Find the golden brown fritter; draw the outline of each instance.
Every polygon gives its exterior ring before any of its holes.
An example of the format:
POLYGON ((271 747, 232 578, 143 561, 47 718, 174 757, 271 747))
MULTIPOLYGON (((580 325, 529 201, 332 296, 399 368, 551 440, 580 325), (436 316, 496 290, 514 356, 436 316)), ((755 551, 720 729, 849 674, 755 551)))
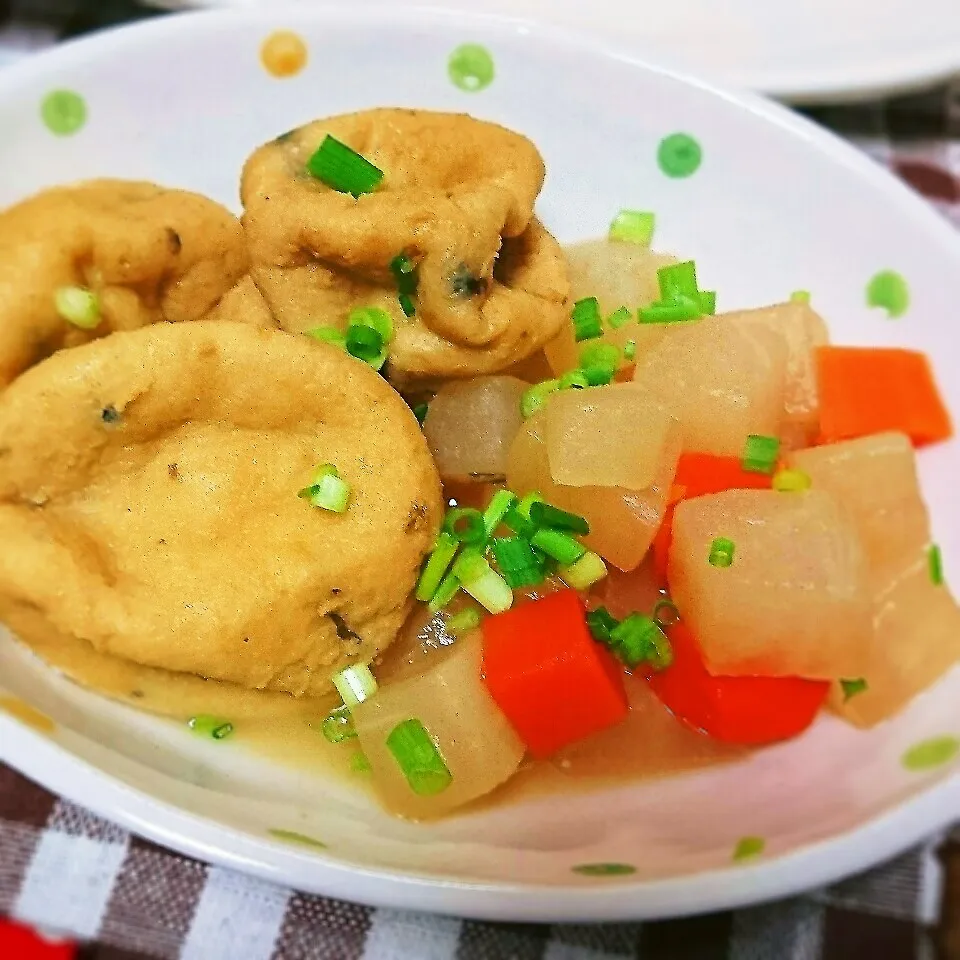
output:
POLYGON ((164 188, 150 183, 118 180, 97 180, 46 190, 0 213, 0 390, 32 365, 60 348, 78 345, 116 330, 131 330, 160 321, 187 321, 199 319, 216 305, 247 271, 248 260, 240 222, 222 206, 197 194, 164 188), (56 290, 72 285, 91 289, 99 299, 101 319, 95 330, 80 330, 59 316, 53 304, 56 290))
POLYGON ((279 327, 266 302, 249 274, 241 278, 235 286, 225 293, 218 303, 199 319, 213 321, 244 323, 263 328, 275 329, 279 327))
POLYGON ((331 346, 246 325, 204 321, 188 324, 159 324, 59 353, 22 375, 0 397, 0 619, 23 625, 25 608, 41 615, 54 631, 86 641, 97 651, 141 664, 228 681, 246 687, 318 696, 328 689, 330 675, 350 662, 368 662, 393 639, 405 618, 422 558, 432 545, 442 513, 439 478, 415 418, 397 394, 372 369, 331 346), (320 463, 333 463, 353 490, 346 513, 328 513, 296 495, 320 463))
POLYGON ((296 333, 324 324, 344 325, 351 308, 374 305, 390 311, 397 331, 390 350, 389 377, 398 382, 490 373, 528 356, 556 334, 564 318, 564 301, 569 289, 565 260, 557 243, 533 215, 533 205, 543 183, 544 164, 535 146, 527 139, 502 127, 463 115, 400 109, 377 109, 312 122, 256 150, 244 168, 241 190, 254 279, 282 327, 296 333), (306 164, 328 133, 348 145, 384 171, 384 181, 375 192, 357 197, 332 190, 307 172, 306 164), (419 264, 415 316, 407 319, 400 308, 390 262, 402 252, 419 264))

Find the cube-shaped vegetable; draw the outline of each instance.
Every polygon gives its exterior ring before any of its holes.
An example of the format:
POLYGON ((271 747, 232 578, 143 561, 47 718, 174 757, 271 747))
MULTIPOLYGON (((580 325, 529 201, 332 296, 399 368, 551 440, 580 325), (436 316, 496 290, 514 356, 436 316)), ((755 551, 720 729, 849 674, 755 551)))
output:
POLYGON ((737 456, 741 455, 748 435, 779 435, 783 418, 787 348, 784 337, 759 325, 729 325, 724 317, 705 317, 698 321, 673 324, 665 337, 636 365, 635 382, 643 386, 679 419, 683 438, 683 450, 737 456))
POLYGON ((542 411, 527 420, 512 445, 508 462, 507 480, 509 488, 519 495, 529 492, 539 492, 547 502, 562 509, 585 517, 590 524, 590 534, 581 538, 585 545, 622 570, 632 570, 640 563, 652 542, 663 517, 676 464, 676 452, 664 462, 654 484, 644 489, 636 490, 620 487, 583 486, 577 487, 556 484, 551 477, 547 452, 545 416, 542 411))
POLYGON ((623 720, 629 709, 624 687, 622 666, 593 639, 586 624, 584 605, 575 590, 563 590, 533 602, 526 603, 503 614, 483 619, 483 674, 487 688, 533 756, 544 759, 561 748, 623 720))
POLYGON ((680 445, 679 424, 663 405, 654 400, 641 388, 631 383, 580 390, 566 390, 550 398, 545 410, 547 443, 550 473, 555 483, 573 486, 607 486, 643 489, 652 485, 671 459, 675 461, 680 445))
POLYGON ((707 668, 714 675, 794 676, 813 679, 836 679, 860 674, 869 661, 871 633, 870 610, 865 558, 854 524, 829 495, 815 490, 795 494, 759 490, 733 490, 680 502, 675 509, 668 572, 671 595, 700 644, 707 668))
POLYGON ((374 786, 386 805, 396 813, 413 818, 436 817, 493 790, 515 772, 525 754, 525 747, 493 700, 481 678, 481 637, 476 631, 453 643, 447 655, 425 672, 382 686, 374 697, 355 707, 352 715, 361 746, 371 765, 374 786), (417 794, 387 742, 392 733, 409 720, 418 720, 431 739, 451 778, 449 785, 435 794, 417 794))
POLYGON ((898 433, 886 433, 795 452, 789 458, 790 465, 810 475, 813 488, 831 494, 851 516, 856 524, 871 570, 875 572, 892 563, 899 570, 912 558, 917 557, 930 540, 929 518, 919 490, 914 450, 908 436, 898 433))
POLYGON ((897 713, 919 693, 937 680, 960 659, 960 610, 946 586, 932 582, 926 555, 922 554, 878 586, 874 599, 874 635, 869 660, 862 672, 846 677, 848 685, 834 684, 830 704, 836 712, 857 726, 869 727, 897 713), (867 686, 853 683, 862 679, 867 686))
POLYGON ((784 432, 805 445, 816 437, 819 425, 819 398, 816 363, 816 348, 828 342, 827 328, 822 318, 806 303, 792 301, 763 308, 724 314, 723 319, 728 323, 747 327, 755 325, 783 337, 786 344, 786 373, 784 393, 784 432))

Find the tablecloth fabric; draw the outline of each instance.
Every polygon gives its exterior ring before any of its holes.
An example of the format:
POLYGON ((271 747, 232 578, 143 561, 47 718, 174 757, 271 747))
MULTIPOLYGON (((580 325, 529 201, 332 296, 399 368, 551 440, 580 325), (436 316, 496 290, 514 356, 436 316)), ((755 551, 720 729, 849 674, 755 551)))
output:
MULTIPOLYGON (((184 858, 131 835, 35 785, 0 764, 0 912, 48 932, 81 941, 85 960, 572 960, 960 960, 960 927, 952 914, 941 916, 941 900, 960 905, 960 834, 938 839, 866 874, 795 899, 749 909, 681 920, 588 926, 485 923, 366 907, 307 895, 184 858), (946 885, 940 859, 947 856, 946 885)), ((960 228, 960 78, 934 89, 882 101, 806 109, 808 116, 840 133, 911 184, 960 228)), ((85 31, 156 14, 130 0, 0 0, 0 63, 85 31)))

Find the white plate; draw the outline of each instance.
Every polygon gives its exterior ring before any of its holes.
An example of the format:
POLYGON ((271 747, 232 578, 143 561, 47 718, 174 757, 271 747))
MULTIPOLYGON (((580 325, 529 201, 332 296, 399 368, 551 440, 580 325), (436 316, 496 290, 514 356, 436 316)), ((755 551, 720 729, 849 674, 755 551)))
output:
MULTIPOLYGON (((864 99, 935 83, 960 70, 960 20, 956 0, 744 0, 468 0, 429 0, 429 7, 526 17, 581 31, 588 31, 615 43, 631 42, 637 52, 682 71, 697 72, 727 86, 760 91, 793 102, 864 99)), ((173 9, 204 6, 276 7, 265 0, 148 0, 156 5, 173 9)), ((368 4, 377 0, 353 0, 353 6, 368 4)), ((298 0, 309 6, 317 0, 298 0)))
MULTIPOLYGON (((955 323, 960 238, 909 191, 851 148, 786 111, 753 97, 728 95, 569 34, 487 19, 340 8, 290 15, 211 13, 159 20, 58 49, 0 74, 0 204, 68 178, 107 175, 148 178, 200 190, 235 207, 239 168, 253 146, 310 117, 385 103, 472 111, 528 133, 542 148, 550 170, 539 213, 564 241, 601 234, 622 205, 658 210, 658 245, 696 257, 704 286, 717 289, 724 308, 773 302, 795 288, 809 288, 840 342, 910 345, 930 352, 952 408, 960 412, 960 344, 955 323), (280 25, 299 34, 310 57, 303 70, 284 80, 267 74, 258 57, 265 39, 280 25), (464 41, 484 46, 495 64, 495 80, 481 92, 464 92, 448 79, 448 57, 464 41), (864 304, 868 278, 885 267, 900 271, 912 289, 911 311, 897 322, 864 304), (655 161, 661 139, 677 130, 695 135, 703 149, 702 166, 685 180, 665 177, 655 161), (40 120, 40 104, 52 89, 73 90, 87 103, 87 122, 70 136, 53 136, 40 120)), ((625 785, 575 797, 543 798, 419 827, 382 814, 362 793, 247 756, 234 742, 199 744, 182 730, 79 690, 0 637, 0 678, 9 693, 53 718, 52 729, 43 734, 0 713, 0 757, 56 791, 176 849, 313 891, 375 903, 488 917, 534 920, 638 918, 715 909, 788 894, 862 868, 896 852, 960 815, 960 781, 955 763, 920 774, 906 771, 900 760, 909 746, 932 737, 960 735, 960 672, 955 673, 894 721, 864 734, 825 716, 807 736, 738 765, 659 782, 625 785), (766 855, 748 866, 733 863, 732 849, 747 834, 766 839, 766 855), (634 866, 635 874, 594 878, 572 871, 577 865, 612 861, 634 866), (326 851, 294 847, 269 836, 276 827, 321 839, 326 851)), ((960 571, 959 441, 921 454, 923 478, 948 570, 960 571)))

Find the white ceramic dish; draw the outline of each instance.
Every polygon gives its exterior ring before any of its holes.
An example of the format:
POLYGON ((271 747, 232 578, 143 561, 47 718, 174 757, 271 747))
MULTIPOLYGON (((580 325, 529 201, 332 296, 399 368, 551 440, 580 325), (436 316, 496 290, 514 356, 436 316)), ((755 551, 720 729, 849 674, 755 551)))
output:
MULTIPOLYGON (((631 42, 637 51, 684 71, 696 72, 728 86, 759 91, 794 102, 862 99, 898 92, 936 82, 960 70, 960 20, 954 0, 794 0, 793 4, 763 0, 593 0, 589 4, 578 0, 429 0, 430 7, 526 17, 596 35, 614 42, 631 42)), ((154 5, 171 9, 208 6, 276 8, 265 0, 150 0, 154 5)), ((361 6, 378 0, 353 0, 361 6)), ((298 0, 308 6, 316 5, 316 0, 298 0)))
MULTIPOLYGON (((784 110, 753 97, 728 95, 567 33, 488 18, 340 8, 285 15, 213 13, 159 20, 61 48, 0 74, 0 121, 6 140, 0 163, 0 204, 65 179, 104 175, 141 177, 200 190, 235 207, 239 167, 253 146, 313 116, 388 103, 469 111, 525 131, 540 145, 550 170, 539 213, 564 241, 601 234, 617 208, 631 206, 658 210, 658 246, 696 257, 704 286, 718 289, 722 308, 773 302, 797 288, 809 288, 839 342, 909 345, 930 352, 952 409, 960 412, 960 338, 953 323, 960 237, 923 203, 861 154, 784 110), (900 271, 913 291, 910 311, 898 321, 865 304, 865 286, 881 268, 900 271), (450 53, 466 42, 484 46, 496 68, 492 83, 468 93, 447 76, 450 53), (662 138, 679 130, 695 136, 703 149, 701 167, 686 179, 665 177, 655 158, 662 138), (260 65, 264 43, 278 27, 297 32, 308 58, 300 71, 279 79, 260 65), (41 106, 53 90, 72 91, 85 105, 61 93, 54 126, 72 133, 54 136, 41 120, 41 106)), ((739 764, 663 781, 621 785, 590 794, 533 800, 424 826, 391 820, 362 793, 248 756, 231 743, 199 743, 178 726, 133 712, 75 687, 0 636, 0 679, 8 711, 25 702, 51 719, 43 732, 0 712, 0 758, 58 792, 178 850, 313 891, 380 904, 495 918, 550 920, 637 918, 710 910, 780 896, 865 868, 960 816, 960 781, 955 760, 919 774, 903 767, 904 751, 928 738, 960 736, 960 670, 891 722, 865 734, 824 716, 807 736, 739 764), (748 865, 733 862, 733 847, 746 835, 764 837, 767 852, 748 865), (633 867, 632 874, 585 876, 573 867, 613 861, 633 867), (269 834, 279 828, 323 840, 326 849, 293 846, 269 834)), ((953 491, 960 468, 960 441, 921 454, 923 480, 948 570, 960 570, 960 506, 953 491)))

